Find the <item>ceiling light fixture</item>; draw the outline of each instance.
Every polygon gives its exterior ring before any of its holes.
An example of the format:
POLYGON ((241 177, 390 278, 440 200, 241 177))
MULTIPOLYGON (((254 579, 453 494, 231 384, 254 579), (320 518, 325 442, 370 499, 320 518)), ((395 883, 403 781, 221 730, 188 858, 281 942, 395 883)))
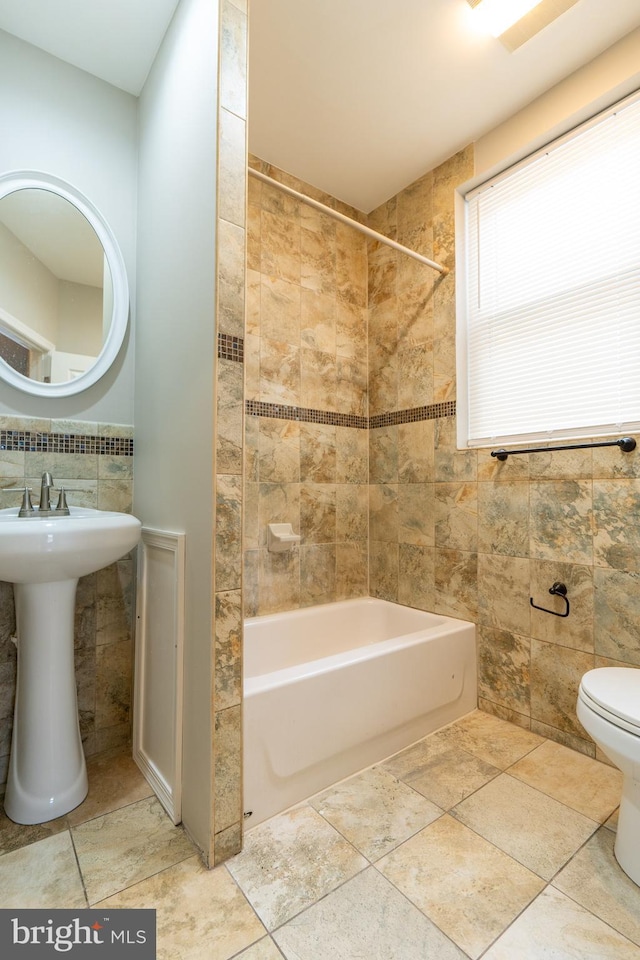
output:
POLYGON ((542 2, 542 0, 474 0, 467 0, 473 8, 473 15, 479 27, 484 31, 488 32, 495 37, 499 37, 542 2))

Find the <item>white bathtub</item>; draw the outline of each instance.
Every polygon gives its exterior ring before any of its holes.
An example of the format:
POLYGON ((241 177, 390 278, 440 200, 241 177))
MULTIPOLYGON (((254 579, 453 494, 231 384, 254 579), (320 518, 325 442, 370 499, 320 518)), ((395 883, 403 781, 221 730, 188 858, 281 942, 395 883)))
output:
POLYGON ((245 620, 244 668, 244 807, 247 828, 384 758, 477 707, 475 628, 473 623, 420 611, 377 599, 362 598, 245 620))

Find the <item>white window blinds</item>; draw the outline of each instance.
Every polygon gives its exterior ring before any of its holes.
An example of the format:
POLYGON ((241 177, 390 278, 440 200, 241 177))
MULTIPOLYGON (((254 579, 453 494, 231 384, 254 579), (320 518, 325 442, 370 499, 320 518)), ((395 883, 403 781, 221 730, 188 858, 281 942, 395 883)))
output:
POLYGON ((624 105, 466 197, 465 298, 459 347, 466 362, 466 392, 459 411, 468 428, 464 441, 470 446, 522 440, 603 435, 640 429, 640 100, 624 105))

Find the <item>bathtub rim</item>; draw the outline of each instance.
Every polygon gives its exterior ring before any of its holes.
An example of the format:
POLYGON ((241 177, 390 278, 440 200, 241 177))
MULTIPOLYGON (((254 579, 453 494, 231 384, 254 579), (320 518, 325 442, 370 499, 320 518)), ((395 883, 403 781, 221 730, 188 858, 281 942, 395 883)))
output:
MULTIPOLYGON (((282 618, 293 619, 301 619, 318 611, 348 609, 359 604, 374 605, 381 604, 391 606, 447 621, 459 619, 448 615, 425 610, 395 601, 369 596, 363 596, 317 604, 243 618, 243 626, 251 626, 259 623, 270 624, 282 618)), ((467 623, 472 621, 459 620, 463 623, 467 623)))
MULTIPOLYGON (((408 633, 401 634, 387 639, 347 649, 339 653, 304 661, 294 665, 243 679, 243 696, 246 697, 283 687, 309 677, 329 673, 335 670, 379 657, 399 648, 409 648, 424 642, 430 638, 443 637, 471 628, 475 632, 476 626, 473 621, 468 621, 412 607, 408 609, 438 617, 439 622, 408 633)), ((315 610, 321 610, 326 606, 336 607, 342 604, 352 604, 364 600, 371 600, 401 607, 406 606, 377 598, 366 597, 303 608, 251 618, 244 622, 272 622, 287 614, 308 614, 315 610)))

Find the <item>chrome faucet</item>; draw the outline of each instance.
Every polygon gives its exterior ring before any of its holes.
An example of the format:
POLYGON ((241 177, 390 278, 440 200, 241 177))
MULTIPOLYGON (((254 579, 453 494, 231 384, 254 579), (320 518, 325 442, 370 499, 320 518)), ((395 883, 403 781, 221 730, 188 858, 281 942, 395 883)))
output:
POLYGON ((51 490, 54 486, 52 475, 49 471, 45 471, 42 475, 41 482, 41 488, 39 506, 40 513, 51 511, 50 494, 51 490))

